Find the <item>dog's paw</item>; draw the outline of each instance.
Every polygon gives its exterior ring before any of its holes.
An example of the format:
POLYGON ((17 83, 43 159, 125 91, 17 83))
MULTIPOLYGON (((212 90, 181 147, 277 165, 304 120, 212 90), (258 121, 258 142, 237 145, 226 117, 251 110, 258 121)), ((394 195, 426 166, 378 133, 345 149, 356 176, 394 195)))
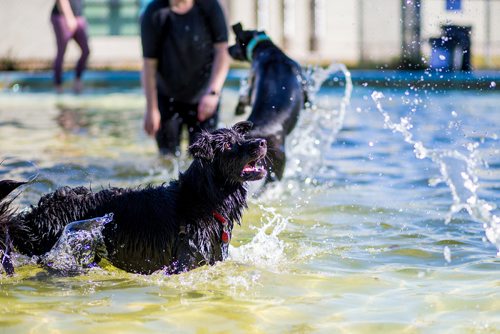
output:
POLYGON ((242 103, 238 103, 238 104, 235 110, 235 115, 237 116, 244 115, 246 112, 247 105, 242 103))

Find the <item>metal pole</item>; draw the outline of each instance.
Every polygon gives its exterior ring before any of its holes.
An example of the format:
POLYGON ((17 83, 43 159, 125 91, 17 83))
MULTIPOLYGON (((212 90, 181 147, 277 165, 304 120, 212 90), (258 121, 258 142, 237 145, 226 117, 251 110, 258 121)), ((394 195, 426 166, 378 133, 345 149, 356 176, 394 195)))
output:
POLYGON ((401 64, 403 68, 412 69, 417 69, 422 67, 420 38, 421 18, 420 12, 421 10, 421 0, 401 0, 402 12, 401 11, 402 19, 402 43, 401 64))
POLYGON ((485 29, 486 35, 485 48, 485 52, 486 64, 488 68, 492 68, 491 49, 491 4, 490 0, 486 0, 485 16, 485 29))
POLYGON ((284 46, 288 51, 292 47, 293 43, 293 38, 295 34, 296 26, 296 21, 295 17, 296 13, 296 0, 283 0, 283 34, 284 46))
POLYGON ((365 44, 364 37, 364 0, 358 0, 358 15, 357 13, 358 19, 357 17, 358 25, 358 37, 359 65, 363 65, 365 61, 364 42, 365 44))
POLYGON ((318 39, 317 32, 317 18, 316 13, 317 9, 316 8, 317 4, 315 0, 310 0, 309 6, 310 22, 310 27, 309 32, 310 30, 309 41, 309 51, 313 52, 317 50, 318 39))

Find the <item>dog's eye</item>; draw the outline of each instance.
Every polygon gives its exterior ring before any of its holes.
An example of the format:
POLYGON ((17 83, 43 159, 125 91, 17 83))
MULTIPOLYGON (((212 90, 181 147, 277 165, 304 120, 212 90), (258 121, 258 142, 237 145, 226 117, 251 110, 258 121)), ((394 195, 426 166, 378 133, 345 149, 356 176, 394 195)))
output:
POLYGON ((224 144, 224 150, 231 150, 232 148, 232 143, 228 143, 230 142, 224 144))

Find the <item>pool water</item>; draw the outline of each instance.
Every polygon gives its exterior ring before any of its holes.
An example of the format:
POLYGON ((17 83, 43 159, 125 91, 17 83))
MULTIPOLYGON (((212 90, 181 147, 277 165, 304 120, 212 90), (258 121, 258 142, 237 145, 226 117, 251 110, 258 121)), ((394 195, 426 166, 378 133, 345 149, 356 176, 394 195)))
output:
MULTIPOLYGON (((498 93, 478 90, 456 90, 438 91, 424 88, 382 89, 365 85, 355 86, 350 97, 342 78, 325 82, 315 97, 316 107, 303 112, 300 124, 287 142, 288 160, 286 178, 257 198, 251 198, 241 226, 235 228, 228 261, 171 277, 155 274, 148 276, 125 273, 105 263, 83 275, 71 277, 53 276, 18 255, 15 277, 0 276, 0 333, 140 333, 335 333, 339 332, 428 333, 500 333, 500 263, 496 234, 500 188, 500 157, 498 145, 498 93)), ((14 203, 20 210, 37 201, 41 195, 63 185, 100 187, 158 184, 172 179, 188 165, 188 157, 175 161, 158 158, 155 143, 142 132, 143 97, 139 89, 90 91, 80 96, 66 95, 56 96, 49 92, 0 92, 0 179, 35 180, 21 191, 14 203)), ((237 88, 228 87, 223 93, 221 126, 236 123, 233 113, 237 98, 237 88)))

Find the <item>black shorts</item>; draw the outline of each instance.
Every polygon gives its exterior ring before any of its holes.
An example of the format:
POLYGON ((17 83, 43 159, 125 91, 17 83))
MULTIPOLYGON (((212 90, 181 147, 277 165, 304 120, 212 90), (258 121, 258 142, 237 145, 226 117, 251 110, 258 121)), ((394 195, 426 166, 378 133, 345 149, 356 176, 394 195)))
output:
POLYGON ((219 104, 213 116, 202 122, 198 121, 197 114, 198 104, 192 104, 176 101, 172 98, 158 95, 158 105, 161 116, 161 120, 160 127, 156 135, 157 144, 161 154, 172 154, 178 156, 180 155, 180 144, 183 125, 186 125, 189 136, 189 146, 193 143, 197 136, 202 130, 209 131, 215 130, 218 122, 219 104))

